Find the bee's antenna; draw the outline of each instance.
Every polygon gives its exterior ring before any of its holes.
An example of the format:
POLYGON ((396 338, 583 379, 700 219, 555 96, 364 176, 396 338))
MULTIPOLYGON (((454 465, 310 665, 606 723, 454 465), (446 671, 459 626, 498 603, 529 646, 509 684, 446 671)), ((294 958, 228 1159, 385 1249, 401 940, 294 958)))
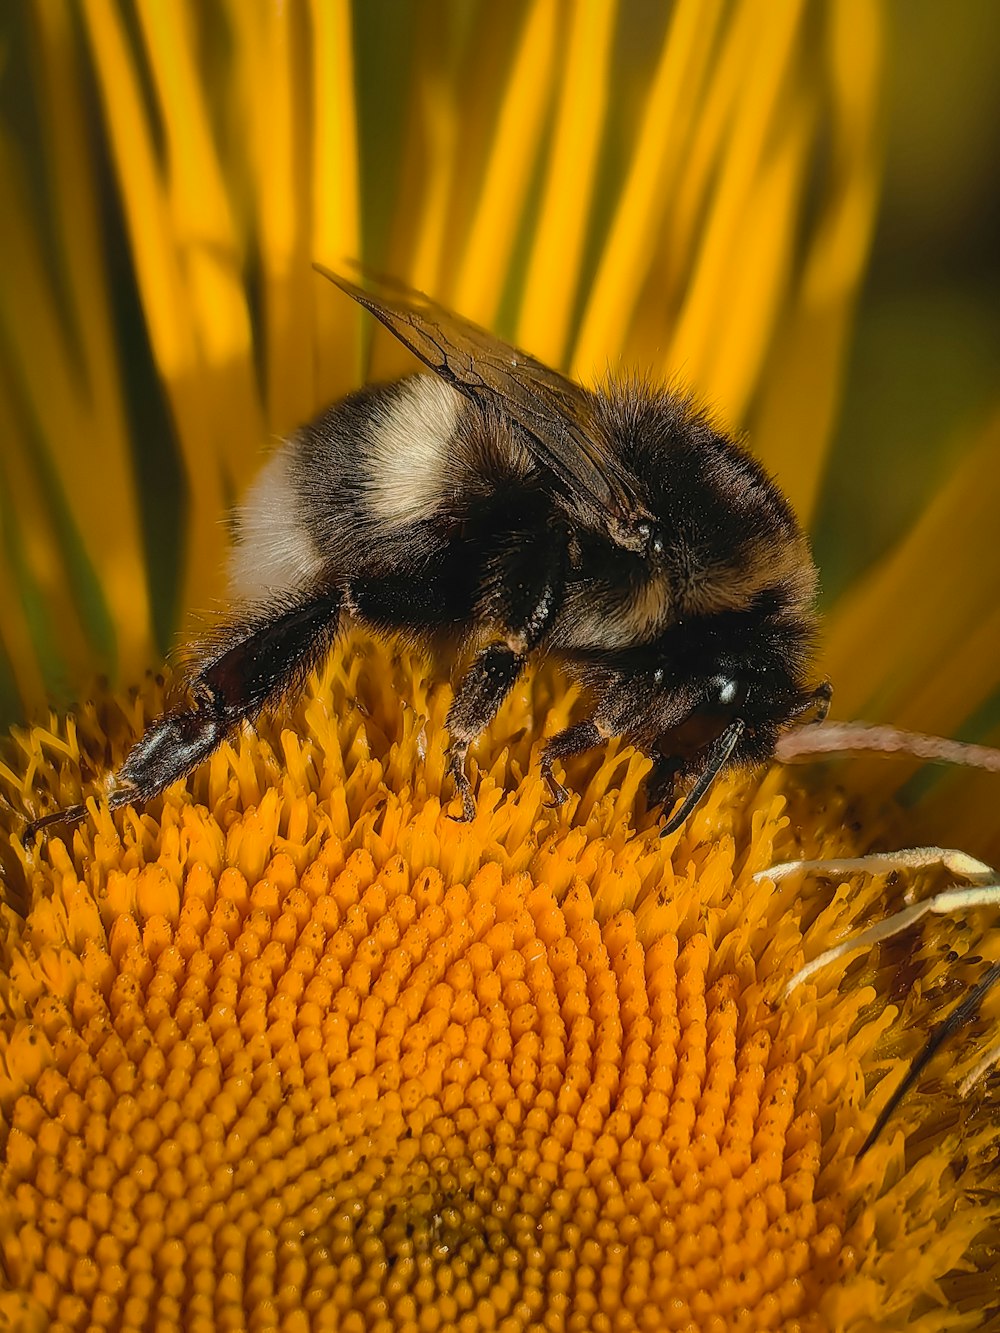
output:
POLYGON ((729 759, 745 728, 744 720, 736 717, 711 747, 706 766, 676 812, 670 818, 660 831, 660 837, 665 837, 674 832, 680 827, 701 801, 729 759))

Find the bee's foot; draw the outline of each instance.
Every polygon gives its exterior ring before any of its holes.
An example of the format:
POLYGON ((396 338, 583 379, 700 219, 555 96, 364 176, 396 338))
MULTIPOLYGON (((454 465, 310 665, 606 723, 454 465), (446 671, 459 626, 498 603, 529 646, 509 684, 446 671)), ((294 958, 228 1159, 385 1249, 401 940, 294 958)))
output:
POLYGON ((465 771, 465 761, 468 745, 464 744, 453 744, 448 750, 448 771, 454 783, 456 796, 462 801, 462 815, 448 815, 457 822, 469 823, 475 818, 476 807, 472 789, 472 784, 465 771))
POLYGON ((462 808, 460 813, 452 813, 450 810, 446 811, 447 816, 455 822, 462 823, 469 823, 474 820, 476 813, 476 806, 470 785, 467 779, 455 794, 461 801, 462 808))
POLYGON ((457 823, 470 823, 474 820, 476 812, 476 807, 473 798, 463 796, 462 801, 462 809, 460 813, 454 813, 450 810, 446 812, 448 818, 457 823))
POLYGON ((546 803, 548 808, 556 809, 565 804, 569 797, 567 789, 555 779, 550 771, 543 771, 543 776, 550 792, 551 800, 546 803))

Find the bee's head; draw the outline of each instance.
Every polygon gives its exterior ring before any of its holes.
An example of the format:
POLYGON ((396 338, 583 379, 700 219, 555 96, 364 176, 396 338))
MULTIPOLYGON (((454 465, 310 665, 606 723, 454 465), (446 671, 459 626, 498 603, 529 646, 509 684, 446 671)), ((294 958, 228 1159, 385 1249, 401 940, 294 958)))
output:
MULTIPOLYGON (((814 706, 822 707, 829 696, 829 686, 817 686, 807 678, 813 653, 814 622, 811 614, 783 611, 763 602, 757 607, 674 623, 656 642, 636 649, 594 672, 589 682, 600 696, 599 719, 612 732, 623 735, 657 759, 661 778, 671 778, 678 785, 694 780, 690 798, 664 831, 672 831, 691 810, 720 772, 765 763, 773 754, 779 733, 814 706)), ((669 780, 663 795, 671 794, 669 780)))

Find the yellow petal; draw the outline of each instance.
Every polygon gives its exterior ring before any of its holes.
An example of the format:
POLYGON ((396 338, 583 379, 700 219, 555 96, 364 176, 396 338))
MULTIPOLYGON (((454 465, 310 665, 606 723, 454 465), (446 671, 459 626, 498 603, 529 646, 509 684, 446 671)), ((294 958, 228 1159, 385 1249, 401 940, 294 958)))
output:
POLYGON ((601 262, 586 308, 572 363, 575 374, 586 380, 603 373, 609 359, 619 354, 634 310, 639 301, 643 282, 678 172, 678 158, 686 142, 691 107, 697 103, 703 68, 710 52, 721 6, 681 0, 671 16, 627 177, 603 251, 601 262))
MULTIPOLYGON (((312 24, 313 154, 311 173, 314 191, 313 258, 334 267, 339 259, 360 256, 359 150, 355 111, 351 13, 347 0, 312 0, 310 10, 312 24)), ((356 386, 360 375, 358 331, 359 312, 334 312, 332 304, 323 298, 332 295, 315 287, 315 282, 313 344, 316 351, 316 402, 329 402, 356 386)))
POLYGON ((608 99, 613 30, 618 6, 610 0, 584 0, 572 8, 562 67, 562 78, 550 155, 526 276, 518 326, 517 344, 530 348, 534 354, 553 365, 564 365, 569 326, 579 281, 586 225, 590 217, 601 132, 604 126, 608 99))

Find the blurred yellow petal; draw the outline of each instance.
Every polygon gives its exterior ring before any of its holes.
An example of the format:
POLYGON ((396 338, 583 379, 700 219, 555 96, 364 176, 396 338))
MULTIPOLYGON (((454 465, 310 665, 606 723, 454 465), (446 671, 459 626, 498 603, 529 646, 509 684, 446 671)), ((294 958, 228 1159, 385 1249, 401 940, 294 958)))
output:
POLYGON ((823 11, 832 31, 829 58, 833 99, 834 177, 808 251, 799 290, 775 342, 770 373, 762 381, 762 400, 754 419, 754 447, 782 479, 797 512, 807 523, 813 514, 840 399, 847 347, 857 292, 865 268, 878 202, 883 149, 879 118, 883 57, 882 6, 870 0, 846 0, 823 11))
POLYGON ((3 563, 2 585, 10 591, 4 601, 0 629, 6 654, 29 715, 44 717, 49 693, 56 694, 87 669, 94 647, 86 638, 72 588, 64 582, 56 521, 44 486, 31 462, 33 450, 30 435, 18 429, 4 381, 0 381, 0 433, 6 445, 0 471, 0 559, 3 563), (52 617, 43 631, 31 623, 31 596, 41 600, 52 617), (44 662, 45 652, 58 652, 58 662, 44 662))
MULTIPOLYGON (((100 202, 94 181, 96 170, 93 148, 85 132, 84 100, 78 63, 74 57, 70 12, 60 4, 35 3, 32 16, 39 26, 38 57, 45 93, 48 169, 45 176, 53 195, 52 215, 62 253, 54 290, 68 293, 73 358, 80 358, 85 387, 76 408, 81 418, 91 417, 94 440, 75 449, 80 468, 65 477, 68 506, 106 593, 116 632, 115 661, 120 680, 130 679, 147 664, 151 649, 149 596, 143 569, 145 558, 137 512, 138 489, 109 300, 108 271, 102 247, 100 202), (118 517, 114 524, 102 523, 92 483, 99 478, 101 499, 118 517)), ((55 620, 71 636, 74 616, 61 607, 55 620)), ((48 596, 58 597, 56 575, 44 583, 48 596)), ((81 667, 86 659, 71 650, 67 659, 81 667)))
MULTIPOLYGON (((0 176, 7 183, 6 207, 0 210, 0 243, 10 276, 0 289, 0 320, 27 412, 43 438, 58 450, 62 500, 86 554, 97 573, 105 599, 113 614, 121 666, 132 673, 149 651, 149 610, 129 448, 118 413, 103 422, 95 418, 90 387, 78 362, 73 340, 65 335, 36 235, 30 230, 27 197, 12 148, 0 130, 0 176)), ((30 458, 36 447, 36 439, 22 439, 22 447, 30 458)), ((51 578, 46 590, 57 595, 51 578)))
POLYGON ((494 321, 541 139, 544 120, 551 101, 559 8, 555 0, 537 0, 528 9, 519 46, 511 66, 508 88, 497 112, 497 123, 484 169, 483 182, 454 280, 449 285, 449 297, 455 307, 477 322, 488 325, 494 321))
POLYGON ((284 435, 311 414, 316 404, 313 370, 311 322, 303 314, 309 311, 316 279, 309 268, 314 255, 309 203, 312 193, 306 135, 308 108, 301 48, 303 7, 279 4, 247 5, 236 0, 225 7, 233 28, 236 62, 236 90, 240 98, 241 124, 249 139, 246 146, 260 273, 262 371, 269 431, 284 435))
MULTIPOLYGON (((8 553, 10 546, 23 544, 23 535, 10 521, 9 515, 0 510, 0 580, 10 593, 6 604, 3 621, 0 625, 0 645, 3 655, 3 666, 9 669, 16 689, 26 711, 40 717, 50 696, 38 658, 37 630, 30 623, 20 596, 23 580, 8 553)), ((5 476, 0 473, 0 488, 8 484, 5 476)))
MULTIPOLYGON (((699 111, 686 130, 690 140, 676 184, 676 197, 671 203, 671 214, 667 221, 667 231, 660 248, 659 262, 665 295, 675 307, 691 275, 699 233, 731 128, 745 69, 750 67, 762 7, 754 0, 742 0, 733 10, 727 23, 720 23, 721 11, 714 15, 718 36, 718 51, 699 45, 693 49, 703 52, 704 73, 698 69, 704 84, 695 86, 693 100, 699 111)), ((676 109, 683 115, 684 103, 676 109)), ((712 24, 707 30, 714 36, 712 24)))
POLYGON ((263 428, 253 371, 252 333, 240 268, 242 248, 234 224, 195 60, 194 13, 144 0, 137 8, 165 135, 166 191, 172 241, 184 290, 180 296, 196 345, 199 370, 205 390, 201 411, 212 433, 221 466, 232 476, 239 479, 249 474, 247 443, 261 439, 263 428))
MULTIPOLYGON (((351 12, 347 0, 311 0, 310 15, 312 24, 313 156, 311 170, 314 193, 313 258, 334 267, 344 257, 361 255, 358 147, 354 89, 351 12)), ((354 387, 360 375, 358 336, 355 322, 344 316, 333 318, 333 306, 324 297, 332 293, 315 292, 312 344, 316 360, 316 401, 330 401, 354 387)))
POLYGON ((812 119, 809 108, 792 105, 788 120, 789 128, 776 145, 766 166, 759 172, 744 212, 740 244, 734 247, 723 280, 729 309, 726 318, 718 318, 716 334, 706 351, 704 368, 698 382, 726 420, 743 420, 752 393, 758 383, 787 291, 791 268, 798 208, 811 141, 812 119))
MULTIPOLYGON (((31 546, 15 522, 10 506, 3 504, 3 496, 11 494, 11 483, 5 467, 0 473, 0 582, 8 591, 4 614, 0 626, 0 665, 11 674, 12 680, 25 709, 30 715, 41 716, 49 698, 49 692, 42 671, 38 629, 32 625, 24 603, 25 565, 33 565, 31 546)), ((55 544, 42 526, 33 530, 43 549, 43 560, 51 564, 50 548, 55 544)), ((0 404, 0 426, 3 426, 3 408, 0 404)))
POLYGON ((563 364, 578 283, 587 223, 591 213, 601 131, 604 126, 609 88, 611 40, 618 7, 615 0, 582 0, 571 8, 561 73, 561 84, 551 151, 551 169, 547 171, 529 259, 518 325, 517 344, 531 348, 534 354, 552 364, 563 364))
POLYGON ((168 396, 189 482, 189 530, 182 597, 184 605, 204 604, 211 592, 216 592, 225 549, 225 532, 217 517, 225 509, 226 495, 219 469, 204 462, 215 457, 222 443, 209 418, 204 385, 200 377, 195 323, 189 305, 181 257, 173 243, 169 195, 160 175, 154 141, 120 14, 108 0, 96 0, 82 10, 94 56, 107 129, 115 158, 145 319, 156 364, 168 396))
POLYGON ((445 270, 445 242, 460 156, 457 146, 460 130, 456 108, 452 73, 448 66, 446 43, 440 25, 422 24, 417 38, 422 45, 414 73, 414 89, 400 184, 401 209, 388 250, 394 270, 410 272, 413 285, 428 292, 442 292, 450 276, 445 270))
POLYGON ((668 26, 629 171, 602 255, 601 264, 588 300, 572 363, 575 374, 586 380, 600 374, 622 346, 636 304, 676 178, 678 155, 684 144, 689 118, 685 113, 685 93, 689 90, 694 103, 704 61, 708 56, 722 6, 700 0, 679 0, 668 26))
POLYGON ((802 7, 798 0, 779 0, 772 4, 755 6, 758 19, 746 63, 753 69, 753 78, 747 79, 742 68, 738 73, 739 89, 734 105, 732 129, 719 170, 719 181, 707 213, 690 284, 677 327, 663 362, 671 368, 682 368, 686 378, 715 401, 707 371, 709 353, 731 299, 726 285, 730 264, 742 249, 741 236, 751 209, 750 193, 754 189, 784 85, 790 77, 798 26, 802 17, 802 7))
MULTIPOLYGON (((392 201, 385 264, 379 267, 448 302, 474 213, 478 207, 487 162, 496 160, 496 131, 501 101, 508 92, 507 67, 519 48, 529 59, 533 48, 524 46, 522 28, 528 7, 506 8, 493 5, 455 8, 443 3, 427 3, 406 35, 415 45, 410 71, 411 87, 399 146, 393 144, 390 155, 379 157, 377 174, 382 192, 392 201), (400 175, 393 190, 385 181, 397 168, 400 175)), ((381 327, 372 336, 367 372, 372 380, 395 378, 413 368, 413 361, 381 327)))
POLYGON ((843 716, 876 716, 899 725, 949 733, 984 702, 1000 683, 1000 667, 995 652, 982 652, 991 640, 980 637, 985 625, 995 625, 994 609, 1000 602, 1000 562, 996 561, 993 528, 1000 501, 1000 423, 994 421, 962 460, 907 537, 840 602, 828 619, 825 659, 837 684, 837 710, 843 716), (919 603, 920 616, 900 616, 899 609, 912 599, 919 603))
POLYGON ((109 0, 96 0, 84 10, 105 109, 105 121, 116 160, 146 319, 158 366, 168 386, 183 385, 197 370, 195 341, 186 309, 180 263, 172 242, 170 204, 160 175, 155 145, 138 78, 120 15, 109 0))

